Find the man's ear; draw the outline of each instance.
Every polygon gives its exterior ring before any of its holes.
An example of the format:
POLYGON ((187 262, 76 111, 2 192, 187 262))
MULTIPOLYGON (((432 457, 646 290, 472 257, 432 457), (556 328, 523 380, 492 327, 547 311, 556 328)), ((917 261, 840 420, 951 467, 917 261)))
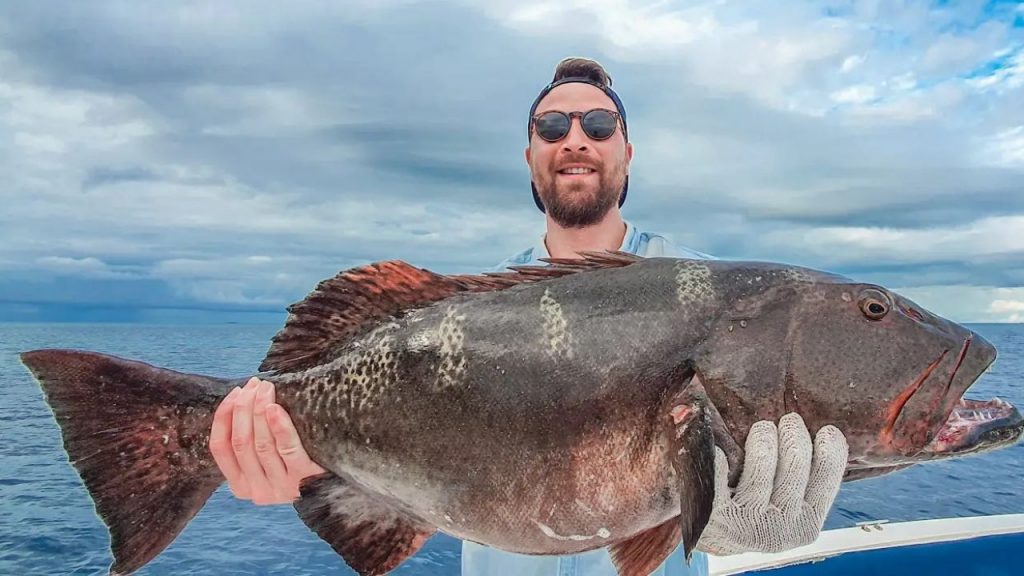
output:
POLYGON ((524 153, 526 162, 528 166, 529 166, 531 158, 531 147, 528 145, 525 149, 524 153))

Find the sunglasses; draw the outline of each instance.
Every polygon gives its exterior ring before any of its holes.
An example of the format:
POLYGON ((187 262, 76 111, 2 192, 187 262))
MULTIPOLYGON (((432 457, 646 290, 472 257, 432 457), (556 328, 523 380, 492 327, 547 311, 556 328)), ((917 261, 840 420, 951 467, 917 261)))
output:
POLYGON ((573 118, 580 118, 582 127, 587 136, 594 140, 606 140, 614 134, 618 125, 620 115, 614 111, 599 108, 583 112, 577 112, 548 111, 532 117, 533 127, 538 136, 548 142, 555 142, 565 137, 570 131, 573 118))

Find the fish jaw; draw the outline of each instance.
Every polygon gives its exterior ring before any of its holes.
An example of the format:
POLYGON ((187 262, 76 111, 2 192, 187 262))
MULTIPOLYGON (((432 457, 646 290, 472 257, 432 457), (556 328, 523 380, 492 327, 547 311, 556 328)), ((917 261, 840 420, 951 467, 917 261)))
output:
POLYGON ((1017 408, 999 398, 995 398, 987 402, 962 398, 953 409, 943 426, 932 440, 919 455, 918 459, 929 460, 984 452, 1017 442, 1024 432, 1024 417, 1017 408))
POLYGON ((926 447, 912 456, 900 459, 898 463, 886 464, 867 464, 857 461, 851 462, 843 481, 851 481, 882 476, 901 470, 918 463, 983 453, 1007 446, 1018 441, 1024 433, 1024 417, 1017 408, 998 398, 986 402, 968 399, 960 399, 939 431, 926 447))

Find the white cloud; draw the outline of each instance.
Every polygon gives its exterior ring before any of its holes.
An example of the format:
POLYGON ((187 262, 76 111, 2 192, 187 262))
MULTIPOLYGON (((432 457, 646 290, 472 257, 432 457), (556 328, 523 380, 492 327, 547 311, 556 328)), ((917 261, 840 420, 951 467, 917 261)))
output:
POLYGON ((883 84, 897 91, 909 91, 918 86, 913 72, 908 72, 903 74, 893 77, 883 82, 883 84))
POLYGON ((851 45, 851 30, 841 21, 820 16, 814 8, 772 4, 768 12, 764 4, 751 11, 718 2, 712 2, 676 7, 664 2, 631 2, 624 0, 580 1, 556 5, 548 3, 497 2, 488 5, 487 12, 518 32, 535 38, 547 35, 581 35, 587 30, 609 44, 603 51, 619 60, 665 66, 702 86, 723 92, 744 94, 778 108, 802 110, 817 104, 802 102, 802 81, 820 64, 839 67, 844 54, 851 45), (567 31, 564 24, 567 20, 593 22, 589 26, 567 31))
POLYGON ((853 226, 806 227, 794 229, 780 229, 766 235, 761 241, 777 249, 811 255, 817 260, 832 266, 859 264, 890 264, 895 263, 914 264, 939 261, 968 261, 984 258, 1024 254, 1024 215, 983 218, 960 226, 948 226, 914 229, 853 226))
POLYGON ((994 135, 982 148, 982 153, 979 158, 979 163, 1011 168, 1024 169, 1024 125, 1019 125, 1002 131, 994 135))
POLYGON ((1012 313, 1024 313, 1024 300, 1011 300, 997 299, 992 302, 989 309, 992 312, 997 314, 1012 313))
POLYGON ((962 29, 952 32, 943 32, 931 39, 919 62, 919 68, 924 75, 957 75, 970 71, 1005 46, 1008 34, 1006 25, 999 21, 987 20, 972 28, 962 29))
POLYGON ((75 276, 85 278, 114 278, 125 279, 140 278, 139 274, 130 270, 118 270, 113 268, 99 258, 93 257, 76 258, 61 256, 46 256, 37 259, 35 262, 37 269, 61 276, 75 276))
POLYGON ((852 55, 845 58, 842 63, 841 67, 841 71, 845 73, 852 71, 859 66, 865 61, 865 57, 861 55, 852 55))
POLYGON ((852 103, 857 104, 861 104, 869 102, 875 99, 877 95, 876 89, 872 86, 868 85, 854 85, 832 93, 830 96, 832 100, 838 103, 845 104, 852 103))
POLYGON ((992 91, 1000 93, 1014 90, 1024 85, 1024 46, 1020 46, 1014 49, 1008 49, 996 54, 997 59, 1006 56, 1006 60, 987 74, 979 74, 968 79, 967 83, 977 90, 983 92, 992 91))
POLYGON ((183 96, 190 104, 208 111, 215 111, 219 123, 203 127, 202 132, 210 135, 229 136, 288 136, 294 133, 329 126, 347 118, 338 114, 339 103, 324 103, 318 95, 304 92, 297 88, 273 86, 228 86, 207 84, 185 88, 183 96))
POLYGON ((934 313, 957 322, 1024 322, 1024 312, 1016 305, 1024 303, 1024 287, 1010 287, 939 285, 941 286, 895 287, 894 290, 934 313))
POLYGON ((847 110, 851 117, 863 120, 883 120, 889 122, 912 122, 935 117, 939 117, 960 105, 964 98, 963 90, 958 84, 951 82, 942 83, 927 90, 914 89, 913 79, 903 77, 894 81, 893 90, 883 97, 853 103, 858 104, 847 110))
POLYGON ((56 89, 24 81, 0 81, 0 126, 20 136, 19 144, 28 146, 31 152, 40 152, 40 147, 31 145, 38 141, 59 142, 60 146, 46 145, 47 151, 56 152, 88 150, 110 150, 155 133, 157 128, 153 119, 148 117, 143 105, 131 97, 68 89, 56 89))

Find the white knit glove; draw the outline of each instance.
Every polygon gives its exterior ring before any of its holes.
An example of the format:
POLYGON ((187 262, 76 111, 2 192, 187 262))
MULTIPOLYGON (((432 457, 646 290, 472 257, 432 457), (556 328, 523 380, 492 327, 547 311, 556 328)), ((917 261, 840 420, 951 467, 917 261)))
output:
POLYGON ((710 519, 697 545, 697 549, 716 555, 728 555, 747 552, 780 552, 811 543, 816 539, 838 492, 847 463, 848 446, 844 435, 835 426, 825 426, 818 431, 814 443, 813 454, 810 436, 802 418, 795 412, 782 417, 777 428, 772 421, 759 421, 753 425, 746 441, 744 468, 735 490, 728 486, 728 462, 723 451, 716 447, 715 478, 715 498, 710 519))

